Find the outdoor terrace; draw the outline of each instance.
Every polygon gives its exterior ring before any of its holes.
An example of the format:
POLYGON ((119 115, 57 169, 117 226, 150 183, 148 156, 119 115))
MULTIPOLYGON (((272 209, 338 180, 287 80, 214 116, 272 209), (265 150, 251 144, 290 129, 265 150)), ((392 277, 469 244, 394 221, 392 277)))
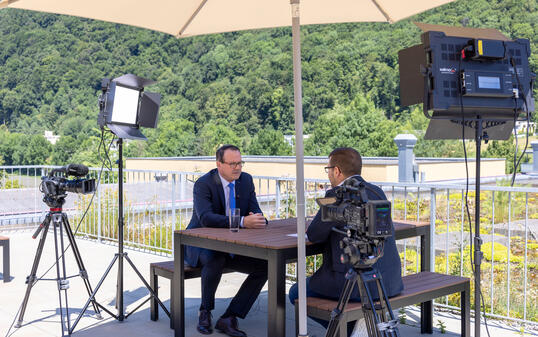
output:
MULTIPOLYGON (((491 336, 518 336, 523 325, 527 335, 536 335, 536 240, 538 229, 537 187, 483 186, 482 233, 486 249, 483 267, 483 288, 491 336)), ((145 277, 149 279, 149 263, 171 260, 173 231, 184 227, 190 218, 192 210, 192 184, 201 173, 167 171, 126 170, 125 239, 129 255, 145 277)), ((11 238, 12 282, 0 284, 0 335, 6 335, 24 295, 26 277, 30 272, 38 241, 30 239, 36 225, 44 218, 47 208, 38 189, 40 178, 50 167, 26 166, 3 169, 0 192, 0 234, 11 238)), ((464 215, 463 198, 465 186, 453 184, 414 184, 380 183, 391 202, 394 219, 429 221, 433 225, 431 271, 469 276, 468 246, 469 236, 467 224, 463 223, 464 215)), ((117 175, 114 171, 105 173, 87 215, 78 229, 77 240, 93 286, 97 283, 117 251, 117 175)), ((58 296, 55 284, 42 280, 32 291, 23 327, 15 332, 14 336, 61 335, 58 296)), ((163 312, 157 323, 149 320, 149 302, 122 323, 116 322, 104 314, 105 320, 98 321, 91 317, 84 317, 77 327, 77 334, 132 336, 174 335, 163 312)), ((270 218, 294 217, 295 182, 293 178, 255 177, 258 199, 265 214, 270 218)), ((446 325, 447 335, 459 335, 459 313, 454 298, 442 298, 435 301, 434 330, 440 335, 440 325, 446 325)), ((240 323, 250 336, 266 336, 267 293, 265 288, 247 320, 240 323)), ((186 336, 197 336, 195 328, 199 298, 199 279, 186 280, 186 336)), ((127 265, 125 271, 125 303, 134 309, 147 295, 147 290, 127 265)), ((418 245, 415 239, 398 241, 404 274, 418 272, 418 245)), ((219 300, 214 313, 217 317, 242 281, 241 274, 226 274, 217 293, 219 300)), ((90 196, 70 194, 64 208, 74 229, 78 225, 82 212, 89 204, 90 196)), ((113 268, 98 295, 98 302, 113 308, 115 295, 117 268, 113 268)), ((308 216, 317 211, 312 198, 323 194, 328 181, 311 179, 305 183, 308 216)), ((74 313, 79 312, 87 297, 80 280, 76 278, 71 281, 69 302, 74 313)), ((417 322, 419 311, 416 307, 406 307, 406 324, 402 326, 402 336, 418 336, 420 331, 417 322)), ((38 275, 50 267, 54 258, 52 235, 49 237, 38 275)), ((287 335, 294 335, 294 314, 292 306, 287 303, 286 326, 287 335)), ((160 298, 169 306, 169 281, 161 280, 160 298)), ((309 321, 309 333, 319 337, 325 334, 316 323, 309 321)), ((287 267, 288 288, 295 274, 295 267, 292 263, 287 267)), ((76 273, 72 256, 68 256, 68 274, 76 273)), ((307 273, 313 272, 318 266, 316 259, 307 264, 307 273)), ((91 168, 91 175, 97 176, 98 171, 91 168)), ((469 198, 474 199, 472 186, 469 198)), ((56 274, 54 268, 47 277, 56 274)), ((396 307, 395 315, 402 315, 396 307)))
MULTIPOLYGON (((26 290, 25 280, 31 268, 38 242, 31 238, 33 232, 28 230, 2 232, 11 239, 11 254, 12 278, 10 282, 0 284, 0 335, 19 337, 50 336, 61 336, 61 329, 57 288, 53 281, 39 281, 32 289, 22 328, 8 330, 17 315, 26 290)), ((116 321, 105 313, 102 320, 97 320, 91 306, 76 328, 74 336, 90 336, 94 337, 117 336, 141 337, 154 336, 173 336, 173 331, 169 327, 169 320, 161 310, 159 321, 150 321, 149 303, 145 303, 139 310, 122 322, 116 321)), ((95 287, 117 251, 117 245, 100 243, 94 240, 80 238, 76 240, 88 272, 91 284, 95 287)), ((240 321, 240 327, 253 337, 263 337, 267 335, 266 329, 267 315, 266 288, 245 320, 240 321)), ((197 314, 200 298, 200 288, 199 279, 186 280, 186 328, 187 336, 204 336, 196 332, 197 314)), ((128 311, 145 300, 149 293, 130 267, 125 266, 124 301, 128 311)), ((244 277, 241 273, 224 274, 217 295, 216 308, 213 313, 216 317, 223 312, 229 300, 236 292, 244 277)), ((435 328, 433 336, 459 336, 460 326, 459 315, 455 313, 436 311, 434 315, 435 328), (438 320, 442 321, 446 327, 446 333, 440 333, 438 320)), ((72 323, 79 314, 88 297, 81 278, 71 278, 68 294, 69 306, 72 323)), ((149 263, 170 260, 170 257, 136 250, 127 250, 129 256, 145 277, 149 280, 149 263)), ((97 300, 115 313, 114 307, 117 275, 115 266, 97 294, 97 300)), ((416 307, 407 307, 405 311, 407 319, 405 324, 400 325, 401 336, 409 337, 420 336, 419 318, 420 310, 416 307)), ((42 275, 53 263, 55 259, 53 237, 49 232, 39 269, 38 276, 42 275)), ((488 320, 491 336, 520 336, 518 329, 498 322, 488 320)), ((286 336, 294 336, 294 308, 287 302, 286 325, 286 336)), ((169 307, 169 282, 163 280, 160 284, 159 294, 162 301, 169 307)), ((71 251, 67 252, 66 258, 68 274, 76 274, 78 269, 71 251)), ((308 330, 311 336, 324 336, 324 329, 309 319, 308 330)), ((55 277, 56 273, 54 268, 44 277, 49 278, 55 277)), ((401 316, 401 311, 395 308, 394 313, 401 316)), ((214 336, 222 335, 215 331, 214 336)))

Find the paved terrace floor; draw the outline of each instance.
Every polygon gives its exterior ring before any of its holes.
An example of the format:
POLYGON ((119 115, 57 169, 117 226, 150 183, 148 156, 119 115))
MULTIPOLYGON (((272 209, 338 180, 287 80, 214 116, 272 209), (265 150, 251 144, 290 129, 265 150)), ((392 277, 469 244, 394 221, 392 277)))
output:
MULTIPOLYGON (((32 290, 24 320, 24 325, 18 329, 10 328, 22 301, 26 289, 25 278, 29 274, 36 251, 38 240, 31 240, 32 231, 22 232, 3 232, 11 239, 11 259, 12 277, 11 282, 5 283, 0 282, 0 336, 30 337, 41 336, 61 336, 61 330, 57 289, 54 281, 39 281, 32 290)), ((150 321, 149 303, 145 303, 139 310, 122 322, 118 322, 103 313, 104 319, 96 320, 93 310, 89 310, 77 326, 74 336, 90 336, 94 337, 117 336, 139 337, 156 336, 173 336, 173 332, 169 327, 169 320, 161 310, 159 322, 150 321)), ((88 272, 92 286, 96 285, 117 251, 117 246, 77 238, 77 243, 88 272)), ((267 304, 266 287, 245 320, 240 320, 240 328, 247 332, 249 337, 266 337, 267 304)), ((196 333, 197 311, 200 300, 200 286, 199 279, 186 280, 186 332, 189 337, 204 336, 196 333)), ((241 274, 234 273, 224 275, 217 293, 216 309, 213 313, 215 321, 225 309, 230 299, 235 293, 244 278, 241 274)), ((125 305, 130 309, 134 308, 147 297, 148 292, 131 268, 125 264, 125 305)), ((88 297, 80 277, 71 279, 68 297, 72 321, 77 317, 88 297)), ((114 311, 117 270, 115 265, 96 297, 99 302, 114 311)), ((149 279, 149 263, 168 260, 168 257, 130 250, 125 250, 143 275, 149 279)), ((443 335, 436 327, 433 336, 459 336, 459 323, 458 314, 435 312, 434 322, 443 321, 448 331, 443 335)), ((421 336, 418 321, 418 312, 416 308, 407 308, 407 324, 400 326, 401 336, 411 337, 421 336)), ((53 235, 49 233, 38 272, 39 277, 54 263, 54 252, 53 235)), ((517 330, 497 322, 489 321, 491 336, 520 336, 517 330)), ((294 336, 294 308, 288 303, 287 308, 286 336, 294 336)), ((169 307, 169 282, 161 278, 160 287, 160 298, 169 307)), ((324 329, 309 319, 308 328, 310 336, 324 337, 324 329)), ((76 274, 78 270, 71 251, 66 256, 68 275, 76 274)), ((54 267, 47 275, 48 279, 54 277, 56 272, 54 267)), ((215 331, 213 336, 225 336, 215 331)), ((363 329, 358 336, 366 336, 363 329)), ((487 336, 483 327, 483 336, 487 336)))

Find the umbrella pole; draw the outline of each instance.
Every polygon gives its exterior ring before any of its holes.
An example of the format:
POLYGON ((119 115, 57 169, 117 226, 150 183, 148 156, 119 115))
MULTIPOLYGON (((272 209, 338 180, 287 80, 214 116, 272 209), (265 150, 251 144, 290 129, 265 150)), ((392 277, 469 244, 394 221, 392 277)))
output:
POLYGON ((296 135, 295 139, 296 169, 297 231, 298 249, 297 268, 299 317, 299 337, 307 337, 306 306, 306 279, 305 236, 301 234, 305 232, 305 206, 304 183, 304 156, 303 133, 302 94, 302 81, 300 35, 300 15, 299 6, 300 0, 290 0, 292 12, 292 29, 293 51, 294 92, 295 128, 296 135))

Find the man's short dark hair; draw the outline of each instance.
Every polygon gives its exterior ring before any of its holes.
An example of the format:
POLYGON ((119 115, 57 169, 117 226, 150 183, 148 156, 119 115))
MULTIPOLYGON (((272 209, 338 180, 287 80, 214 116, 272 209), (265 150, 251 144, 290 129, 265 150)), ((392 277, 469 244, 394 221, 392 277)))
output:
POLYGON ((231 150, 240 152, 239 148, 236 146, 235 145, 225 144, 218 148, 216 152, 216 160, 220 162, 223 162, 223 157, 226 150, 231 150))
POLYGON ((362 168, 362 159, 359 153, 355 149, 348 147, 342 148, 337 148, 332 151, 329 155, 330 165, 338 167, 343 174, 348 177, 354 175, 361 174, 362 168))

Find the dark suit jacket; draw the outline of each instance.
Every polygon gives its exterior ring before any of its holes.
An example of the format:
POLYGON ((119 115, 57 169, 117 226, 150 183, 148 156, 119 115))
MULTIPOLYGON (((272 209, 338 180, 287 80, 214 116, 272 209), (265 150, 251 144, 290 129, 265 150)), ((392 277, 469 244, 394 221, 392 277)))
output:
MULTIPOLYGON (((323 255, 323 264, 313 275, 310 280, 309 285, 310 289, 319 294, 331 298, 338 298, 345 283, 345 275, 351 266, 342 264, 340 261, 341 250, 338 243, 344 236, 331 230, 332 227, 343 228, 344 222, 321 222, 321 211, 318 212, 307 230, 308 239, 314 243, 324 242, 325 244, 323 255)), ((400 293, 403 289, 403 285, 401 275, 401 264, 394 238, 394 228, 393 235, 385 241, 384 250, 384 254, 373 266, 381 273, 383 282, 388 296, 391 297, 400 293)), ((385 194, 379 187, 365 182, 367 195, 370 200, 386 200, 385 194), (378 195, 371 191, 375 190, 378 195)), ((361 300, 357 287, 355 287, 351 296, 352 300, 361 300)), ((326 196, 328 197, 335 196, 333 189, 327 191, 326 196)), ((377 297, 377 290, 370 286, 373 295, 377 297)), ((364 181, 361 176, 356 176, 362 181, 364 181)))
MULTIPOLYGON (((214 169, 209 172, 198 179, 194 185, 193 194, 193 214, 187 229, 203 227, 212 227, 229 228, 229 221, 226 215, 224 190, 217 169, 214 169)), ((249 212, 258 213, 262 213, 256 198, 255 190, 252 177, 247 173, 242 172, 239 178, 235 181, 236 207, 240 208, 240 216, 247 216, 249 212)), ((201 248, 187 246, 185 253, 187 263, 192 266, 197 266, 201 248)))

